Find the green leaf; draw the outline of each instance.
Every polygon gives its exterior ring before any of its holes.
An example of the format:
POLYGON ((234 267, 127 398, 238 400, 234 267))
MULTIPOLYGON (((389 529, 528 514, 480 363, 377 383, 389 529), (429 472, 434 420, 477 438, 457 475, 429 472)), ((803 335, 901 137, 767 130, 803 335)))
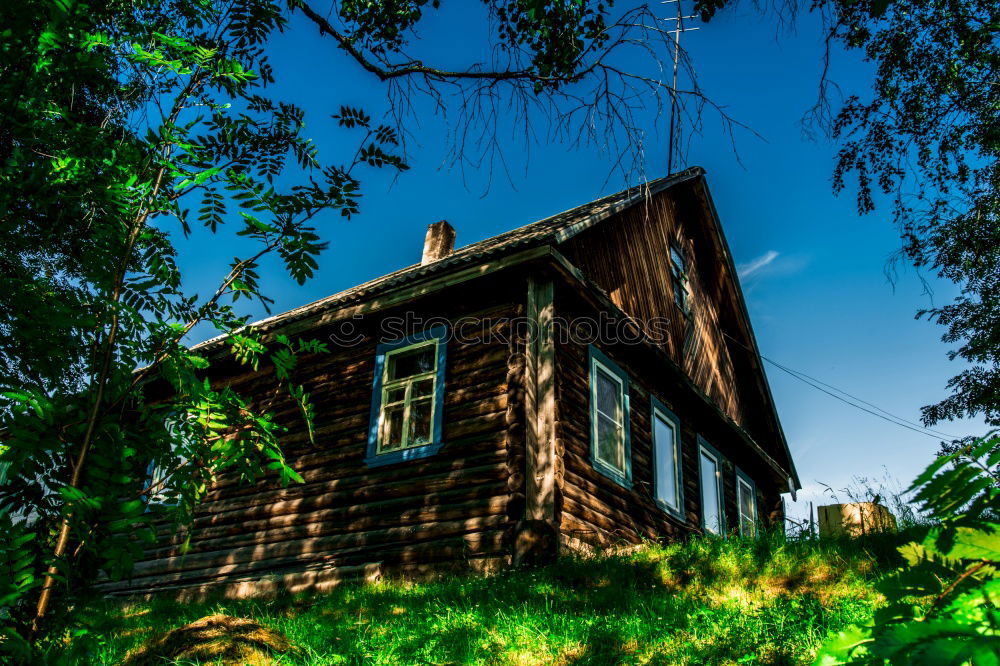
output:
POLYGON ((832 666, 849 663, 853 654, 872 641, 870 629, 857 626, 852 626, 839 632, 825 643, 819 652, 814 663, 817 666, 832 666))
POLYGON ((983 528, 960 527, 955 530, 954 544, 949 554, 952 557, 964 559, 1000 561, 1000 524, 991 524, 983 528))
POLYGON ((188 354, 187 357, 192 366, 198 369, 207 369, 210 365, 209 361, 203 357, 198 355, 192 354, 188 354))

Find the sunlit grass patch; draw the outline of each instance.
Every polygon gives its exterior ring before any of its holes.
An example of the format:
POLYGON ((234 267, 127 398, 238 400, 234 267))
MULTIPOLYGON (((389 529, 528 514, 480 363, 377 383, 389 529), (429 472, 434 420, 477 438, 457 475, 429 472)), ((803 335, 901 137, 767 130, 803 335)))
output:
POLYGON ((390 580, 366 585, 344 586, 322 596, 184 604, 163 600, 141 603, 98 602, 79 614, 79 624, 89 631, 73 643, 72 650, 79 663, 114 664, 149 638, 151 627, 160 632, 217 613, 248 619, 286 636, 299 651, 279 656, 282 664, 653 664, 808 664, 827 632, 869 619, 880 598, 870 585, 876 576, 893 564, 892 539, 845 542, 788 542, 776 535, 755 540, 700 538, 665 545, 649 544, 628 553, 584 558, 567 557, 544 569, 503 572, 490 576, 451 576, 422 584, 390 580))

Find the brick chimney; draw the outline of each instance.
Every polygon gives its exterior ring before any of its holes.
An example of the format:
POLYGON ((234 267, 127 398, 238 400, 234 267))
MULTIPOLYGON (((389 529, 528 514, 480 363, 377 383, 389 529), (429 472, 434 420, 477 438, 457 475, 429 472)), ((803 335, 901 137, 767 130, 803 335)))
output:
POLYGON ((425 265, 446 257, 452 253, 456 236, 454 228, 444 219, 428 226, 426 234, 421 263, 425 265))

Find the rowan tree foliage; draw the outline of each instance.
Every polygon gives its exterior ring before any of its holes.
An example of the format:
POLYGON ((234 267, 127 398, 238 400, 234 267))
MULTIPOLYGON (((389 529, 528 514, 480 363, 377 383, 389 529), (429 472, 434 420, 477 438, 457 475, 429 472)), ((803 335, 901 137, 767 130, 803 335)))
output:
MULTIPOLYGON (((101 571, 112 577, 124 576, 153 533, 152 520, 160 513, 183 522, 213 477, 227 469, 248 482, 270 470, 287 482, 299 478, 285 463, 276 437, 282 430, 270 415, 230 389, 215 389, 202 376, 210 361, 188 351, 182 339, 197 323, 208 322, 229 335, 233 352, 247 365, 281 357, 282 349, 267 348, 231 306, 239 298, 264 298, 255 269, 263 256, 275 253, 298 282, 310 277, 322 246, 310 220, 329 208, 349 214, 357 209, 355 165, 322 165, 314 145, 302 135, 303 111, 265 94, 273 80, 263 44, 286 21, 281 7, 269 2, 112 4, 92 5, 64 0, 35 4, 36 14, 10 7, 2 99, 12 107, 5 130, 2 184, 4 237, 16 240, 2 250, 7 280, 24 283, 5 292, 4 335, 16 343, 5 347, 4 483, 0 488, 1 510, 33 524, 35 553, 48 564, 45 577, 22 580, 24 593, 40 582, 33 629, 37 635, 52 596, 101 571), (248 255, 236 258, 207 299, 183 291, 168 219, 185 235, 198 223, 217 233, 224 223, 256 244, 248 255), (303 183, 282 192, 272 183, 289 161, 306 173, 303 183), (170 385, 166 398, 151 402, 145 391, 153 384, 170 385), (152 495, 172 500, 148 511, 152 495), (161 471, 151 484, 145 472, 151 467, 161 471)), ((277 381, 287 384, 306 419, 311 417, 307 393, 290 381, 287 364, 275 364, 277 381)), ((403 161, 380 148, 392 140, 391 133, 364 145, 386 165, 403 169, 403 161)), ((278 340, 284 351, 323 351, 316 342, 278 340)), ((25 605, 13 605, 14 620, 25 611, 25 605)))
MULTIPOLYGON (((301 0, 26 0, 0 4, 0 261, 4 283, 0 293, 0 564, 0 650, 26 659, 52 624, 52 609, 64 609, 95 579, 125 577, 162 520, 183 524, 214 480, 224 474, 248 483, 268 473, 290 483, 301 480, 283 457, 279 438, 285 427, 263 404, 208 379, 212 365, 222 362, 269 368, 275 383, 299 405, 299 417, 312 423, 309 396, 293 377, 299 355, 324 353, 322 342, 261 335, 237 310, 240 300, 268 303, 260 262, 274 256, 295 281, 309 280, 325 247, 320 226, 360 211, 365 169, 407 170, 402 147, 409 105, 420 95, 456 112, 455 137, 486 136, 485 146, 495 146, 496 104, 510 103, 523 114, 539 112, 564 129, 576 121, 589 132, 623 132, 628 142, 639 139, 636 104, 659 103, 667 90, 657 81, 616 67, 615 53, 631 45, 653 55, 652 39, 664 36, 643 4, 612 15, 613 0, 482 0, 488 19, 482 31, 495 42, 494 60, 446 70, 407 54, 424 14, 440 10, 438 2, 345 0, 316 6, 301 0), (373 74, 373 85, 385 85, 393 110, 384 123, 351 106, 320 110, 358 138, 348 155, 328 155, 305 134, 307 112, 281 96, 269 58, 270 40, 296 17, 326 35, 351 63, 373 74), (195 233, 212 234, 222 242, 239 237, 241 249, 207 294, 191 291, 178 267, 178 239, 195 233), (228 353, 206 357, 186 346, 186 336, 198 325, 213 327, 227 339, 228 353)), ((470 147, 462 137, 454 148, 461 157, 470 147)))

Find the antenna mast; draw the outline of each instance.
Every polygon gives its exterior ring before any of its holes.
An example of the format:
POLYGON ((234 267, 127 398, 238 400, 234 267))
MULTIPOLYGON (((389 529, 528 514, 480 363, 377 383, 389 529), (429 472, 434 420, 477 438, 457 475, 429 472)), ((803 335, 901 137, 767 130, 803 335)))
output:
POLYGON ((661 20, 668 21, 675 21, 674 29, 670 31, 674 36, 674 46, 670 112, 667 175, 673 174, 673 162, 677 140, 676 135, 679 131, 680 120, 679 115, 680 111, 677 101, 677 89, 680 48, 680 36, 682 32, 698 30, 698 27, 684 28, 684 20, 696 18, 696 15, 684 15, 680 0, 663 0, 662 4, 666 5, 675 3, 677 10, 676 17, 668 17, 661 20))

